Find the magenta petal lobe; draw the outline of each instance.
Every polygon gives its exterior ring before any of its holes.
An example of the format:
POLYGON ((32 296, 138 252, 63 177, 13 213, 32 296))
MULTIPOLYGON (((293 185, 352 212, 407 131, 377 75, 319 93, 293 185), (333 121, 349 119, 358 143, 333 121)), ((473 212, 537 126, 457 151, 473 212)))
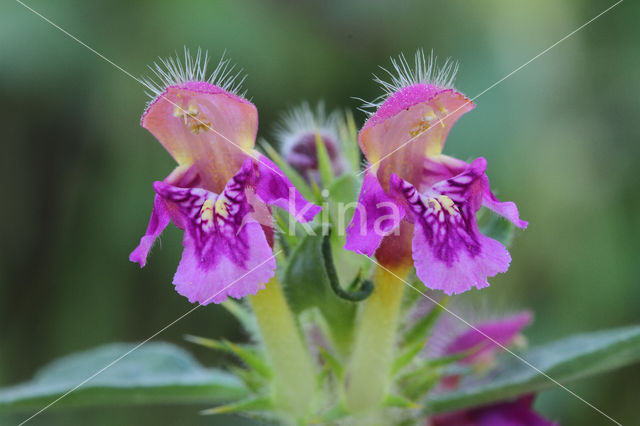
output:
POLYGON ((169 223, 171 218, 162 199, 156 195, 154 199, 154 205, 147 229, 144 236, 140 240, 138 247, 129 255, 129 261, 139 263, 141 267, 144 267, 150 250, 155 241, 169 223))
POLYGON ((346 240, 345 249, 370 256, 374 254, 384 237, 398 227, 405 214, 404 208, 392 199, 381 186, 373 172, 367 172, 364 178, 357 205, 352 219, 346 230, 346 240))
POLYGON ((395 176, 391 178, 392 191, 403 196, 414 219, 415 224, 412 246, 413 258, 417 275, 428 288, 442 290, 447 294, 458 294, 474 287, 481 288, 488 286, 487 278, 507 270, 511 259, 505 247, 500 243, 481 234, 478 230, 475 217, 475 213, 479 207, 481 194, 478 183, 483 175, 486 164, 483 160, 476 160, 466 172, 435 185, 424 195, 420 194, 413 185, 395 176))
POLYGON ((178 188, 159 181, 154 186, 158 194, 167 203, 174 223, 185 231, 183 241, 184 251, 174 279, 176 290, 187 297, 192 302, 198 302, 203 305, 213 302, 218 303, 223 301, 229 296, 237 298, 256 293, 275 273, 275 259, 261 227, 249 215, 251 209, 247 201, 245 190, 251 175, 251 163, 247 162, 239 172, 229 181, 220 195, 198 188, 178 188))
POLYGON ((256 158, 258 173, 255 179, 256 194, 267 204, 274 205, 283 209, 295 217, 298 222, 310 222, 320 212, 321 207, 311 203, 304 198, 286 176, 273 162, 263 155, 256 158))

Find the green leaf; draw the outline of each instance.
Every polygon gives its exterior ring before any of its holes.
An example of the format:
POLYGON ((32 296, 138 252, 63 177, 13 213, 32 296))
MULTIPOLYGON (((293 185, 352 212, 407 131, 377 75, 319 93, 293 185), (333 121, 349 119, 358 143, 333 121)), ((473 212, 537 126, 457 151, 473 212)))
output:
POLYGON ((480 210, 478 217, 478 225, 481 233, 502 243, 505 247, 509 248, 513 241, 516 231, 516 227, 509 221, 485 208, 480 210))
POLYGON ((344 354, 351 341, 356 312, 356 304, 345 300, 337 296, 331 287, 325 266, 322 253, 323 235, 306 235, 302 241, 292 252, 283 276, 282 283, 288 302, 292 310, 297 314, 309 309, 318 308, 328 326, 333 343, 340 354, 344 354))
POLYGON ((391 368, 391 375, 395 375, 410 363, 415 357, 422 349, 426 343, 426 339, 415 342, 407 347, 394 361, 391 368))
POLYGON ((338 404, 326 411, 320 418, 311 420, 309 424, 335 424, 339 420, 343 419, 347 417, 351 414, 346 407, 342 403, 338 403, 338 404))
POLYGON ((334 231, 331 234, 331 241, 332 247, 339 260, 336 264, 336 268, 341 279, 345 283, 351 281, 361 271, 363 276, 368 276, 368 272, 371 268, 372 262, 366 257, 354 252, 342 249, 346 242, 346 234, 345 229, 350 222, 354 214, 361 185, 361 180, 355 174, 347 173, 335 179, 329 188, 329 195, 327 201, 322 207, 328 211, 329 220, 334 231))
POLYGON ((420 405, 402 396, 396 395, 387 395, 383 401, 383 405, 389 407, 395 407, 413 409, 420 408, 420 405))
POLYGON ((32 380, 0 390, 0 410, 17 409, 39 409, 65 394, 102 369, 104 370, 57 402, 53 407, 88 405, 171 403, 210 403, 232 401, 244 398, 248 395, 248 390, 240 380, 228 372, 203 367, 186 351, 171 344, 150 342, 136 349, 136 345, 120 343, 106 345, 64 357, 53 362, 41 369, 32 380))
POLYGON ((355 174, 347 173, 335 179, 328 188, 329 194, 329 215, 334 226, 341 225, 338 229, 343 232, 349 223, 355 211, 356 203, 361 185, 361 181, 355 174))
POLYGON ((344 116, 340 121, 338 126, 341 145, 343 151, 350 165, 351 171, 355 172, 360 169, 360 151, 357 139, 358 133, 353 114, 351 110, 346 110, 344 116))
POLYGON ((340 361, 331 354, 324 348, 321 346, 317 346, 321 355, 334 374, 338 380, 342 381, 344 369, 340 361))
POLYGON ((408 371, 396 379, 401 394, 414 401, 418 400, 428 393, 441 379, 443 376, 441 368, 433 367, 427 363, 424 363, 416 369, 408 371))
POLYGON ((227 414, 239 412, 270 411, 273 409, 273 404, 270 398, 265 396, 261 397, 251 398, 233 403, 220 406, 200 411, 200 414, 205 415, 227 414))
POLYGON ((410 347, 412 347, 425 339, 451 297, 448 296, 444 296, 432 309, 427 315, 419 319, 405 335, 404 338, 404 344, 410 347))
POLYGON ((249 367, 257 372, 257 373, 268 380, 271 376, 271 372, 269 367, 266 362, 262 360, 252 346, 234 344, 228 341, 224 340, 221 341, 213 339, 190 335, 185 335, 185 340, 209 348, 234 354, 240 359, 249 367))
POLYGON ((223 307, 238 320, 246 332, 252 337, 256 338, 259 334, 257 323, 255 317, 249 309, 239 301, 229 299, 219 304, 223 307))
POLYGON ((315 134, 316 148, 318 164, 318 168, 322 183, 325 188, 330 186, 332 182, 334 177, 332 164, 325 144, 320 134, 317 131, 315 134))
POLYGON ((271 378, 271 371, 267 363, 260 358, 254 353, 242 347, 225 340, 224 343, 241 359, 251 368, 263 377, 267 379, 271 378))
MULTIPOLYGON (((604 372, 640 361, 640 325, 582 334, 569 337, 532 349, 522 357, 529 363, 563 385, 570 381, 604 372)), ((434 395, 426 402, 425 411, 431 413, 450 411, 512 398, 524 394, 539 391, 557 385, 530 366, 508 354, 504 354, 500 367, 480 381, 470 385, 462 384, 458 391, 434 395)))

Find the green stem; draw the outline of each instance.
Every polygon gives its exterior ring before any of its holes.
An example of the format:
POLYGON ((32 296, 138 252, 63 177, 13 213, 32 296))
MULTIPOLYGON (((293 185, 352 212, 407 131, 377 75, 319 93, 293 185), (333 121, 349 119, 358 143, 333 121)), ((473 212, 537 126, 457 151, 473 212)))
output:
POLYGON ((394 359, 395 337, 404 284, 401 279, 405 277, 408 269, 396 270, 393 274, 381 268, 377 268, 374 273, 373 279, 375 287, 368 299, 364 301, 352 356, 346 381, 346 401, 351 412, 358 413, 371 412, 377 408, 385 397, 389 383, 389 372, 394 359), (401 278, 399 280, 394 274, 401 278))
POLYGON ((281 409, 297 418, 301 418, 308 414, 316 386, 316 381, 314 365, 286 300, 278 279, 274 277, 265 288, 249 298, 256 317, 265 347, 273 370, 274 392, 274 401, 281 409))

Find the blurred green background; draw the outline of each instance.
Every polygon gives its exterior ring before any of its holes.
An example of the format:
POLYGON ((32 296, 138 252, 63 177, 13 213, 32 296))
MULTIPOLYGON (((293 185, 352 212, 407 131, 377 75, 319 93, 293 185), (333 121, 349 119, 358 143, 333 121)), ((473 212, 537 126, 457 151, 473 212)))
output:
MULTIPOLYGON (((37 368, 56 357, 111 341, 141 341, 192 307, 170 284, 181 252, 180 233, 170 226, 144 271, 126 259, 145 229, 152 204, 152 181, 163 178, 173 167, 172 160, 138 121, 148 98, 136 82, 17 3, 7 0, 0 5, 0 121, 3 135, 0 160, 2 183, 0 282, 0 386, 28 379, 37 368)), ((464 117, 451 134, 445 152, 465 159, 483 155, 489 160, 488 174, 500 198, 517 201, 530 229, 519 235, 511 251, 514 259, 509 273, 495 278, 484 295, 503 310, 531 307, 537 318, 527 334, 534 345, 573 333, 640 322, 638 258, 640 251, 640 204, 637 168, 640 146, 638 54, 640 4, 627 0, 478 99, 476 110, 464 117)), ((148 73, 145 66, 186 46, 208 49, 214 60, 224 51, 250 75, 245 86, 260 112, 260 135, 270 138, 279 113, 302 100, 325 100, 329 107, 358 107, 353 97, 372 99, 381 93, 369 76, 393 56, 423 48, 461 61, 456 86, 471 98, 603 10, 614 2, 573 0, 561 2, 343 1, 106 1, 100 2, 31 0, 26 3, 137 77, 148 73)), ((29 424, 230 424, 230 418, 200 418, 195 407, 142 407, 101 410, 47 411, 29 424)), ((636 421, 640 374, 638 366, 571 385, 573 390, 622 423, 636 421)), ((187 346, 206 364, 221 363, 214 353, 191 347, 181 339, 184 333, 244 339, 237 325, 220 307, 211 306, 193 313, 157 338, 187 346)), ((604 418, 563 390, 542 393, 536 405, 546 415, 567 424, 604 424, 604 418)))

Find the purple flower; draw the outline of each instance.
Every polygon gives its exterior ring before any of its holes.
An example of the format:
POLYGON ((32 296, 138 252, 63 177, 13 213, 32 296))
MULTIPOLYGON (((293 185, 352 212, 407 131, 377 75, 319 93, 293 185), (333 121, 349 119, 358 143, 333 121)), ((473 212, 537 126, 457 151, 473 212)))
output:
MULTIPOLYGON (((478 368, 493 364, 496 354, 506 347, 511 346, 521 335, 522 330, 532 322, 532 315, 528 310, 519 313, 501 318, 477 322, 471 329, 463 330, 455 335, 442 347, 438 356, 451 355, 472 349, 472 354, 458 362, 478 368)), ((524 395, 512 401, 505 401, 451 413, 440 414, 429 419, 428 426, 549 426, 558 424, 542 417, 533 411, 532 406, 534 395, 524 395)), ((445 376, 439 385, 439 392, 450 391, 464 385, 459 375, 445 376)), ((445 322, 435 330, 432 339, 439 340, 445 340, 444 334, 452 327, 445 322)))
POLYGON ((345 248, 370 256, 374 254, 381 263, 388 265, 413 263, 419 278, 430 288, 453 294, 488 286, 487 278, 508 270, 511 258, 505 247, 500 243, 481 234, 477 228, 475 213, 484 206, 503 216, 519 227, 526 228, 527 222, 519 219, 517 207, 511 202, 501 202, 493 195, 485 172, 487 165, 485 158, 478 158, 470 164, 442 154, 447 135, 460 116, 474 108, 474 103, 452 87, 454 67, 449 61, 439 72, 435 72, 433 57, 427 63, 423 53, 417 52, 415 69, 410 68, 403 56, 393 63, 398 73, 390 84, 379 79, 388 96, 378 107, 359 133, 359 144, 370 165, 366 171, 359 199, 359 205, 348 228, 345 248))
POLYGON ((535 395, 524 395, 513 401, 507 401, 456 412, 437 415, 431 418, 427 422, 427 426, 558 426, 559 423, 548 420, 541 416, 533 410, 532 406, 535 395))
POLYGON ((444 347, 444 355, 450 355, 474 349, 472 353, 461 361, 462 363, 469 364, 479 363, 486 364, 492 363, 496 353, 500 351, 504 347, 511 345, 521 333, 522 329, 529 325, 532 320, 532 314, 528 311, 524 311, 517 314, 496 319, 479 322, 474 327, 459 334, 444 347))
POLYGON ((173 280, 177 291, 192 301, 203 305, 222 302, 229 296, 237 298, 256 293, 275 273, 275 260, 272 249, 273 237, 269 204, 288 210, 298 221, 311 221, 321 208, 307 202, 273 163, 253 149, 259 120, 256 107, 240 95, 227 60, 222 60, 209 79, 203 82, 207 59, 201 64, 201 51, 193 61, 185 49, 185 65, 172 58, 163 62, 164 67, 156 65, 155 73, 162 82, 149 81, 147 87, 156 95, 143 114, 141 125, 152 133, 178 163, 178 167, 165 179, 154 183, 155 196, 153 209, 147 230, 139 245, 130 255, 130 260, 144 267, 151 246, 170 221, 184 231, 182 258, 173 280))
POLYGON ((345 170, 344 158, 339 141, 339 134, 338 127, 339 115, 336 111, 326 115, 324 103, 319 102, 314 110, 305 102, 292 109, 284 115, 277 129, 277 138, 281 144, 281 151, 286 162, 290 165, 308 182, 314 181, 320 184, 319 167, 316 140, 316 135, 320 137, 325 146, 335 176, 341 175, 345 170))
MULTIPOLYGON (((426 358, 439 358, 462 353, 467 351, 471 352, 465 357, 457 362, 460 364, 471 366, 474 372, 480 373, 493 366, 497 354, 505 348, 524 341, 522 330, 532 322, 533 316, 530 311, 523 311, 499 318, 471 320, 471 326, 462 323, 457 318, 449 317, 441 317, 435 327, 427 345, 425 354, 426 358)), ((457 374, 451 374, 443 377, 438 386, 439 391, 446 391, 456 389, 460 384, 461 376, 457 374)), ((464 315, 474 317, 472 310, 464 315)))

